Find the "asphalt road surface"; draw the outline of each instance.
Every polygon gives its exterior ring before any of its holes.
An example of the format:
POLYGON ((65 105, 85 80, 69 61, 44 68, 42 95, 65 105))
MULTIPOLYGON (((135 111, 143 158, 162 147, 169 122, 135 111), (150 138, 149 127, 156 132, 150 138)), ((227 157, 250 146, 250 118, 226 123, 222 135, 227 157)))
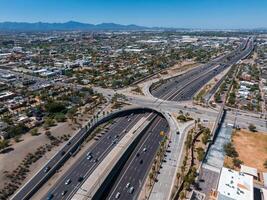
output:
POLYGON ((109 192, 105 193, 101 199, 116 199, 116 195, 119 194, 119 198, 124 200, 131 199, 136 199, 141 189, 146 178, 155 156, 159 147, 159 145, 163 138, 160 134, 161 131, 168 132, 169 128, 168 123, 165 118, 161 116, 157 116, 157 117, 146 132, 145 136, 144 136, 135 149, 119 174, 113 186, 109 192), (129 191, 132 186, 133 188, 132 192, 129 191))
POLYGON ((70 199, 75 193, 82 184, 90 175, 97 167, 102 160, 103 160, 119 141, 145 114, 132 114, 131 116, 127 116, 119 118, 114 120, 115 123, 113 124, 107 129, 96 135, 99 136, 94 138, 97 140, 94 145, 90 146, 84 155, 80 156, 78 160, 51 189, 46 197, 42 198, 46 200, 48 196, 52 194, 54 199, 70 199), (71 180, 69 184, 65 184, 67 180, 71 180), (113 142, 116 141, 116 143, 113 142))
MULTIPOLYGON (((247 54, 253 47, 253 42, 250 41, 245 44, 243 44, 242 51, 239 49, 231 53, 227 56, 224 56, 214 62, 202 66, 194 69, 184 74, 168 80, 167 82, 156 89, 151 91, 153 95, 159 98, 169 100, 174 100, 178 101, 191 99, 197 90, 201 88, 208 81, 223 70, 239 60, 247 54), (222 64, 217 64, 221 62, 222 64)), ((61 195, 63 191, 66 191, 64 195, 59 198, 62 199, 66 199, 70 197, 79 185, 78 178, 83 176, 88 177, 99 163, 110 151, 112 147, 108 141, 112 143, 112 139, 108 139, 109 136, 113 137, 118 133, 118 129, 105 134, 97 143, 96 147, 96 152, 93 148, 91 151, 97 155, 94 155, 100 159, 96 163, 89 161, 83 155, 79 160, 81 165, 74 165, 54 187, 51 192, 56 194, 57 198, 61 195), (71 183, 65 185, 65 182, 69 176, 71 183)), ((87 131, 83 128, 75 135, 70 144, 63 147, 42 170, 37 173, 16 195, 13 199, 16 200, 23 200, 26 195, 32 188, 36 184, 44 177, 46 173, 44 170, 47 167, 53 167, 67 150, 87 131)), ((127 127, 128 119, 125 117, 123 122, 118 125, 122 131, 127 127)), ((160 128, 165 127, 167 122, 161 121, 154 130, 159 130, 160 128)), ((146 173, 149 169, 149 165, 143 165, 142 170, 146 173)), ((124 132, 119 132, 121 134, 118 139, 122 138, 124 132)), ((149 135, 150 137, 149 141, 154 140, 152 135, 149 135)), ((143 173, 143 180, 147 174, 143 173)), ((153 159, 153 150, 150 157, 153 159)), ((135 116, 137 121, 139 116, 135 116)), ((126 172, 125 176, 129 176, 126 172)), ((94 154, 92 154, 93 158, 94 154)))
MULTIPOLYGON (((126 200, 137 199, 139 193, 142 187, 155 155, 158 147, 160 138, 157 138, 155 134, 165 127, 166 131, 167 131, 168 124, 166 120, 161 119, 152 127, 153 129, 152 133, 148 134, 145 140, 141 143, 138 146, 127 162, 113 185, 106 196, 106 191, 103 195, 103 198, 108 199, 121 199, 126 200), (146 153, 139 154, 144 156, 143 161, 146 160, 145 164, 140 165, 140 158, 136 156, 141 150, 147 146, 151 147, 150 154, 146 153), (129 191, 131 187, 133 187, 133 192, 129 191), (154 142, 155 139, 158 142, 154 142)), ((239 49, 231 53, 216 60, 216 62, 212 62, 190 71, 182 75, 172 78, 151 92, 155 96, 161 99, 168 100, 178 101, 191 99, 198 90, 210 80, 218 74, 247 55, 253 47, 252 41, 245 41, 241 49, 239 49), (221 62, 224 64, 217 64, 221 62)))

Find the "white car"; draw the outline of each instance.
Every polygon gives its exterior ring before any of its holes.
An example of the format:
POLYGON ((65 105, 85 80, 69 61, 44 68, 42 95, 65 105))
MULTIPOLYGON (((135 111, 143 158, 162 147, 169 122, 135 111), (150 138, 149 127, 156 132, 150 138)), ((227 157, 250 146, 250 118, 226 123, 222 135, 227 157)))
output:
POLYGON ((129 189, 129 193, 132 194, 134 191, 134 187, 133 186, 129 189))
POLYGON ((115 197, 117 199, 119 199, 120 195, 120 192, 118 192, 115 197))
POLYGON ((65 185, 67 185, 71 183, 71 179, 67 179, 65 182, 65 185))
POLYGON ((126 188, 129 188, 130 187, 130 183, 129 182, 126 184, 126 188))

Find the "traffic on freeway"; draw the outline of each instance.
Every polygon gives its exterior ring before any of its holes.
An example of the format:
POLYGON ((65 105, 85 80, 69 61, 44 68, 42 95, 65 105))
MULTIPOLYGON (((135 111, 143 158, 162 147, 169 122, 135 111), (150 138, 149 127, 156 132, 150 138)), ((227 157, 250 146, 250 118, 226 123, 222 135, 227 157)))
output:
MULTIPOLYGON (((122 138, 129 128, 135 124, 139 120, 143 114, 136 114, 122 118, 114 125, 97 141, 95 146, 89 148, 87 153, 79 158, 79 161, 72 166, 52 188, 44 199, 70 199, 74 194, 82 183, 93 171, 105 156, 111 151, 112 147, 118 140, 122 138)), ((250 38, 242 47, 227 55, 217 59, 215 63, 212 62, 189 71, 182 75, 170 79, 165 83, 158 87, 151 90, 152 95, 165 100, 173 100, 178 101, 191 99, 196 92, 205 84, 215 76, 241 59, 248 55, 253 48, 253 38, 250 38)), ((152 132, 146 132, 145 139, 138 144, 142 146, 144 151, 141 155, 137 147, 125 165, 127 168, 123 168, 111 188, 106 198, 112 198, 115 194, 115 198, 128 199, 135 199, 138 194, 150 167, 151 163, 159 146, 159 142, 162 138, 158 136, 161 130, 168 132, 168 122, 158 116, 153 125, 152 132), (138 181, 125 182, 123 177, 130 177, 138 167, 140 167, 140 161, 142 165, 142 172, 137 176, 138 181), (137 162, 136 156, 138 152, 143 158, 137 162), (129 189, 122 190, 128 184, 129 189), (129 163, 133 164, 136 168, 132 168, 129 163), (129 191, 135 195, 128 195, 129 191), (149 153, 145 154, 149 149, 149 153), (149 143, 142 143, 146 141, 149 143)), ((20 200, 29 199, 38 188, 40 182, 44 182, 50 171, 55 170, 55 166, 69 155, 69 154, 81 137, 85 137, 87 131, 86 127, 80 130, 32 179, 13 196, 13 200, 20 200)))
MULTIPOLYGON (((114 183, 110 186, 108 191, 103 192, 102 199, 137 199, 151 165, 151 163, 154 159, 157 148, 159 146, 157 142, 154 142, 156 135, 151 134, 147 136, 147 144, 145 139, 144 142, 139 144, 139 148, 137 147, 119 174, 114 183), (146 154, 141 150, 144 149, 146 151, 148 144, 151 149, 150 154, 146 154), (147 158, 143 159, 139 158, 141 151, 142 155, 147 158), (143 164, 144 160, 147 160, 146 165, 143 164)), ((161 99, 178 101, 185 100, 193 98, 194 94, 198 90, 210 80, 225 69, 231 66, 232 64, 245 57, 249 54, 253 47, 253 40, 250 39, 248 42, 246 40, 244 45, 247 48, 242 48, 241 52, 236 53, 232 53, 229 60, 227 64, 218 64, 219 59, 215 64, 208 64, 192 70, 184 74, 177 77, 171 79, 165 84, 163 84, 156 89, 151 91, 152 95, 153 95, 161 99)), ((152 129, 155 130, 155 134, 159 133, 161 129, 167 131, 166 123, 168 125, 167 121, 163 119, 157 119, 160 121, 154 125, 152 129)), ((225 57, 221 57, 221 61, 225 61, 225 57)), ((229 55, 225 56, 228 57, 229 55)))
POLYGON ((99 133, 95 138, 98 141, 95 141, 94 145, 90 146, 86 151, 79 159, 49 191, 47 196, 42 199, 70 199, 75 193, 79 188, 79 187, 90 175, 99 164, 108 154, 123 137, 145 114, 136 114, 132 113, 131 115, 114 119, 112 124, 99 133))
POLYGON ((156 155, 160 143, 164 137, 160 132, 168 133, 169 129, 168 122, 162 116, 158 116, 153 122, 149 129, 148 129, 146 134, 138 145, 133 152, 121 171, 120 172, 110 190, 103 192, 101 199, 136 199, 142 187, 146 177, 156 155))

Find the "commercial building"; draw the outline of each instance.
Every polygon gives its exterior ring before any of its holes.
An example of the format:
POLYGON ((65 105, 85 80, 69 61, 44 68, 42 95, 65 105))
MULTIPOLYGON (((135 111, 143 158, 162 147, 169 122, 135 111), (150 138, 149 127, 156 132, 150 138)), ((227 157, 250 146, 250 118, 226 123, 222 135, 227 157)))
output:
POLYGON ((217 194, 217 200, 253 200, 254 198, 253 181, 253 177, 244 173, 236 171, 223 167, 220 174, 220 177, 218 185, 217 194))

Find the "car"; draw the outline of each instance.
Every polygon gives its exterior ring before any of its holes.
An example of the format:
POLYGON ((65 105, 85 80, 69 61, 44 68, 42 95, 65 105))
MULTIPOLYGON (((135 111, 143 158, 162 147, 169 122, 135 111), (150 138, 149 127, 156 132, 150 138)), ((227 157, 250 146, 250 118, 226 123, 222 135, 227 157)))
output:
POLYGON ((130 187, 130 183, 129 181, 126 185, 126 188, 129 188, 130 187))
POLYGON ((120 195, 120 192, 117 192, 117 194, 115 196, 116 199, 119 199, 120 195))
POLYGON ((67 144, 68 145, 72 144, 71 143, 70 140, 67 144))
POLYGON ((143 162, 142 158, 139 162, 141 165, 143 162))
POLYGON ((89 156, 88 155, 86 159, 88 160, 91 160, 92 158, 92 156, 90 155, 89 156))
POLYGON ((71 183, 71 179, 67 179, 65 182, 65 185, 67 185, 71 183))
POLYGON ((111 139, 111 136, 108 136, 107 139, 111 139))
POLYGON ((54 196, 54 194, 50 193, 47 198, 47 200, 52 200, 54 196))
POLYGON ((89 152, 85 155, 89 156, 92 155, 92 152, 89 152))
POLYGON ((144 147, 143 152, 146 152, 147 150, 147 148, 145 148, 144 147))
POLYGON ((67 190, 64 190, 61 194, 61 196, 64 196, 67 192, 67 190))
POLYGON ((139 157, 140 155, 140 153, 138 153, 137 152, 136 157, 139 157))
POLYGON ((117 143, 117 139, 114 139, 112 142, 112 144, 116 144, 117 143))
POLYGON ((126 121, 130 122, 131 120, 131 118, 130 118, 126 121))
POLYGON ((46 173, 52 168, 48 166, 46 168, 45 166, 44 172, 46 173))
POLYGON ((65 153, 65 151, 62 151, 61 154, 62 157, 65 153))
POLYGON ((134 187, 133 186, 129 189, 129 193, 132 194, 134 191, 134 187))
POLYGON ((119 135, 115 135, 115 138, 119 138, 119 135))
POLYGON ((78 182, 81 182, 84 178, 85 177, 81 176, 78 178, 78 182))
POLYGON ((98 161, 97 157, 96 159, 94 159, 93 163, 94 161, 94 163, 98 162, 98 161))

